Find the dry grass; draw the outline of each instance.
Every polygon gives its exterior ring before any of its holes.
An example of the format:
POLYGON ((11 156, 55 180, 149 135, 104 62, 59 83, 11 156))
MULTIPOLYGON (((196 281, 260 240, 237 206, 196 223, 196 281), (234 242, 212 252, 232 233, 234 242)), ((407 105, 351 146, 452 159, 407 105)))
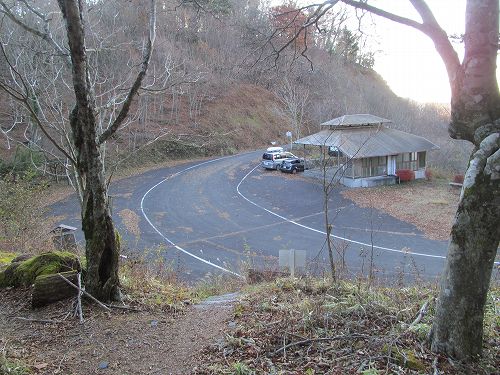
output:
POLYGON ((203 278, 192 284, 187 283, 181 279, 184 270, 179 260, 169 262, 165 261, 164 255, 165 249, 161 247, 145 249, 140 256, 136 255, 130 256, 126 259, 121 261, 120 268, 120 280, 130 301, 158 310, 181 312, 186 306, 191 305, 211 296, 233 292, 242 288, 242 280, 229 275, 221 274, 208 274, 203 278))
POLYGON ((460 190, 449 186, 445 180, 427 181, 420 180, 398 185, 346 190, 342 192, 343 196, 350 199, 362 207, 372 207, 385 212, 399 219, 413 224, 419 229, 423 231, 428 238, 438 240, 448 240, 453 219, 457 208, 460 190))
POLYGON ((128 232, 129 232, 135 236, 136 238, 140 237, 141 232, 139 227, 140 217, 133 211, 129 209, 124 209, 119 212, 119 215, 128 232))
POLYGON ((46 190, 43 185, 36 185, 28 181, 11 182, 0 179, 0 251, 4 251, 20 253, 39 253, 45 251, 49 251, 53 249, 53 245, 50 232, 54 227, 58 217, 46 218, 45 213, 43 197, 46 190))
MULTIPOLYGON (((188 374, 197 364, 193 358, 193 354, 200 351, 209 342, 214 341, 231 315, 230 307, 207 306, 200 309, 192 305, 213 294, 220 294, 242 286, 221 276, 208 276, 193 287, 180 282, 175 268, 163 262, 161 257, 153 258, 161 253, 161 249, 152 249, 148 258, 129 258, 121 261, 120 275, 125 301, 130 310, 114 309, 109 313, 96 306, 85 303, 83 309, 85 321, 81 326, 75 314, 74 299, 68 299, 34 310, 29 307, 31 288, 19 289, 0 289, 0 374, 88 374, 100 372, 117 375, 126 374, 188 374), (15 317, 48 320, 52 323, 22 320, 15 317), (103 370, 97 369, 103 362, 108 367, 103 370)), ((2 259, 9 260, 14 254, 1 253, 2 259)))
POLYGON ((226 329, 224 340, 206 349, 200 359, 199 374, 333 374, 361 373, 366 375, 391 373, 398 374, 434 373, 455 374, 471 373, 478 374, 490 374, 500 367, 500 335, 498 331, 498 317, 493 317, 499 304, 499 289, 490 292, 485 326, 486 338, 484 348, 484 358, 478 363, 468 366, 461 365, 430 352, 424 341, 429 330, 433 313, 435 289, 431 286, 403 288, 370 287, 362 282, 341 282, 334 284, 325 279, 279 279, 274 282, 254 287, 234 310, 235 324, 233 329, 226 329), (428 312, 418 323, 414 323, 423 304, 428 305, 428 312))

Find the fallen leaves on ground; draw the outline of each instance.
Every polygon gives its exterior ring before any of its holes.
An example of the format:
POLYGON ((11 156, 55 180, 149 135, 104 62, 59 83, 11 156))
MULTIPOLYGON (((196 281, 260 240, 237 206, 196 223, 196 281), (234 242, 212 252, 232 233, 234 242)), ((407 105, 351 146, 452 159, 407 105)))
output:
POLYGON ((460 374, 464 373, 487 374, 499 366, 499 336, 491 327, 487 330, 495 336, 488 338, 485 344, 485 358, 482 362, 466 367, 430 352, 424 342, 430 328, 431 316, 424 315, 420 322, 414 323, 423 304, 427 303, 431 312, 434 308, 434 288, 414 287, 385 288, 370 286, 363 282, 340 282, 332 284, 328 280, 300 279, 280 279, 275 282, 254 288, 234 309, 234 323, 226 328, 224 339, 206 348, 198 360, 197 374, 381 374, 389 373, 400 374, 434 373, 439 370, 441 374, 460 374))
POLYGON ((356 189, 351 189, 342 191, 343 196, 353 201, 360 207, 371 207, 385 212, 399 219, 413 224, 425 234, 428 238, 436 240, 448 240, 453 219, 457 209, 460 190, 450 187, 445 181, 415 181, 398 185, 356 189))

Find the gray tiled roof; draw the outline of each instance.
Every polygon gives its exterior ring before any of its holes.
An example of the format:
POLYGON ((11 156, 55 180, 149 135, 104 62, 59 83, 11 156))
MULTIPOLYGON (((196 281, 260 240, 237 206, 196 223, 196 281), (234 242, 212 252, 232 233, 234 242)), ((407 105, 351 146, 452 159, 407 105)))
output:
POLYGON ((333 129, 326 129, 319 132, 300 139, 293 143, 299 144, 323 146, 334 146, 341 150, 348 157, 357 159, 359 158, 392 155, 408 152, 417 152, 438 149, 439 147, 422 137, 401 131, 380 126, 333 129))
POLYGON ((355 114, 351 115, 345 115, 328 121, 321 124, 321 126, 354 126, 369 125, 386 123, 390 123, 391 121, 374 115, 368 114, 355 114))

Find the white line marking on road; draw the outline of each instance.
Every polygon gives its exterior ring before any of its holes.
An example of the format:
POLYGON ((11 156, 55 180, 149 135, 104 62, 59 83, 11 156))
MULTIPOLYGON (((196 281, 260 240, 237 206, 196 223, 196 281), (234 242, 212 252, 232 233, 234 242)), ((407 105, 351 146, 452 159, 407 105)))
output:
MULTIPOLYGON (((301 224, 293 220, 289 219, 270 210, 249 199, 241 193, 240 188, 241 184, 246 180, 248 176, 256 170, 260 166, 258 165, 251 170, 251 171, 247 173, 239 183, 236 189, 239 195, 248 202, 257 207, 281 219, 290 223, 311 231, 321 234, 326 235, 326 232, 301 224)), ((393 252, 404 254, 413 255, 432 258, 445 259, 445 256, 429 254, 415 252, 395 249, 374 245, 373 244, 373 248, 379 249, 384 251, 393 252)), ((372 245, 358 241, 335 235, 331 234, 332 237, 338 239, 348 242, 364 246, 371 247, 372 245)))
POLYGON ((203 258, 193 254, 185 249, 177 245, 171 240, 167 237, 154 225, 146 214, 144 208, 144 201, 147 195, 157 187, 165 182, 170 179, 186 172, 190 170, 207 164, 229 158, 234 156, 227 156, 224 157, 207 161, 189 167, 185 169, 175 173, 162 180, 150 188, 142 197, 140 205, 141 211, 144 217, 151 227, 167 242, 178 250, 189 256, 190 256, 208 265, 216 268, 223 271, 234 275, 243 278, 243 276, 233 271, 232 271, 203 258))
MULTIPOLYGON (((142 214, 150 226, 168 243, 180 251, 206 264, 223 271, 239 277, 243 277, 242 275, 213 263, 205 259, 195 255, 183 248, 177 245, 156 228, 144 211, 144 201, 147 195, 157 187, 172 178, 182 174, 192 169, 211 163, 235 156, 232 155, 203 162, 189 167, 173 174, 162 180, 150 188, 142 197, 140 206, 142 214)), ((249 203, 285 221, 311 231, 324 235, 326 235, 326 233, 320 230, 296 222, 274 212, 260 205, 243 195, 240 190, 240 187, 250 174, 254 172, 260 165, 259 164, 246 174, 238 184, 236 189, 238 194, 249 203)), ((445 259, 445 256, 436 255, 395 249, 374 245, 373 248, 379 249, 385 251, 431 258, 445 259)), ((332 237, 348 242, 364 246, 370 247, 373 245, 331 234, 332 237)), ((499 265, 500 262, 495 262, 494 265, 499 265)))

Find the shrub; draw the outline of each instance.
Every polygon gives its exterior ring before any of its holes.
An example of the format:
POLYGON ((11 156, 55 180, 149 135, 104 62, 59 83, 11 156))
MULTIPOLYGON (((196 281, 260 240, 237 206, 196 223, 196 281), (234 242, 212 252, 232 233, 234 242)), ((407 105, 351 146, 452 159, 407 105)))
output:
POLYGON ((464 180, 464 175, 460 174, 456 174, 458 175, 455 175, 453 181, 454 183, 458 183, 463 184, 464 180))
POLYGON ((396 174, 399 178, 401 182, 403 182, 410 181, 415 179, 415 172, 411 170, 407 169, 401 169, 396 171, 396 174))
POLYGON ((41 206, 41 197, 44 187, 39 185, 34 185, 29 182, 22 179, 16 182, 10 182, 5 179, 0 179, 0 249, 3 251, 21 253, 29 253, 36 249, 42 248, 48 250, 52 249, 52 244, 49 233, 54 220, 45 217, 46 209, 41 206))
POLYGON ((0 176, 5 176, 10 174, 17 177, 21 177, 25 179, 30 179, 36 176, 37 174, 36 166, 39 166, 43 164, 44 158, 42 153, 28 149, 24 147, 17 147, 13 158, 11 161, 5 160, 0 160, 0 176))

